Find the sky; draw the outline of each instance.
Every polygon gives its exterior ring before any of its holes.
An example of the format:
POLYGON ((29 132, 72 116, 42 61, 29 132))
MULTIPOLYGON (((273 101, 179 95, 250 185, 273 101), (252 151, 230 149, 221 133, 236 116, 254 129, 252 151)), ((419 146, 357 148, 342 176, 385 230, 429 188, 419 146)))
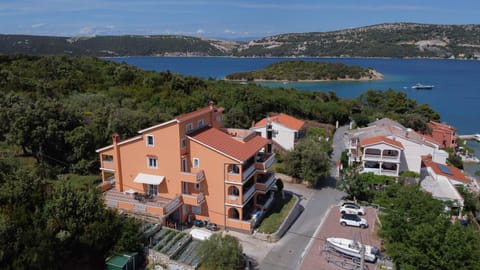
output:
POLYGON ((269 36, 284 33, 313 32, 324 32, 384 23, 405 22, 440 24, 480 24, 480 0, 405 0, 401 1, 383 0, 275 0, 121 0, 0 0, 0 34, 52 35, 57 36, 130 35, 174 34, 217 38, 234 39, 269 36))

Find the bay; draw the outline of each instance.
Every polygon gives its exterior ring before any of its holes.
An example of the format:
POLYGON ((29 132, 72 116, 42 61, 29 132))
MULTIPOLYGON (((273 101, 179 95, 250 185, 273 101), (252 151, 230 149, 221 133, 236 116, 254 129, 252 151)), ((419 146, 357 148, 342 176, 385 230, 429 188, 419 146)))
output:
MULTIPOLYGON (((365 68, 373 68, 384 75, 383 80, 371 81, 359 81, 313 82, 306 83, 290 82, 286 84, 267 82, 259 84, 272 87, 289 87, 304 91, 333 91, 341 98, 353 98, 369 89, 380 90, 392 89, 406 93, 408 97, 415 100, 420 104, 424 103, 428 104, 441 115, 441 121, 456 127, 459 134, 469 134, 480 133, 480 61, 472 61, 445 59, 395 59, 361 58, 300 58, 305 61, 340 62, 350 65, 358 65, 365 68), (433 90, 415 90, 410 87, 418 83, 434 85, 433 90)), ((119 58, 106 58, 116 62, 124 62, 146 70, 163 71, 201 77, 206 79, 211 78, 220 80, 230 73, 260 69, 278 61, 293 60, 292 58, 244 58, 222 57, 117 57, 119 58)), ((471 174, 480 169, 480 164, 466 164, 465 170, 471 174)), ((472 141, 467 144, 475 150, 475 154, 480 157, 480 144, 472 141)))

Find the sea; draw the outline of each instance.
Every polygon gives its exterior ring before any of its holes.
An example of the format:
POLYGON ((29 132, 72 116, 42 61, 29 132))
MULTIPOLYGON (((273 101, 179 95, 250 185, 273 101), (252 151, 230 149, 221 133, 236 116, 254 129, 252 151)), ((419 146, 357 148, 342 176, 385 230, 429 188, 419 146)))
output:
MULTIPOLYGON (((406 93, 408 97, 420 104, 426 103, 441 115, 441 121, 453 126, 457 129, 457 133, 461 135, 480 133, 480 61, 472 60, 437 59, 401 59, 379 58, 300 58, 305 61, 332 62, 340 62, 350 65, 356 65, 366 68, 372 68, 384 75, 383 80, 369 81, 306 82, 290 82, 286 83, 278 82, 265 82, 259 83, 269 87, 293 88, 303 91, 333 91, 341 98, 353 98, 370 89, 377 90, 384 90, 391 89, 406 93), (411 87, 418 83, 435 86, 430 90, 416 90, 411 87)), ((290 60, 300 60, 296 58, 246 58, 224 57, 117 57, 105 59, 117 62, 124 62, 138 67, 145 70, 164 71, 201 77, 207 79, 214 79, 221 80, 230 73, 248 71, 260 69, 276 62, 290 60)), ((476 171, 480 169, 480 164, 465 163, 464 167, 466 172, 473 176, 476 171)), ((475 151, 475 155, 480 158, 480 143, 468 140, 467 145, 475 151)))

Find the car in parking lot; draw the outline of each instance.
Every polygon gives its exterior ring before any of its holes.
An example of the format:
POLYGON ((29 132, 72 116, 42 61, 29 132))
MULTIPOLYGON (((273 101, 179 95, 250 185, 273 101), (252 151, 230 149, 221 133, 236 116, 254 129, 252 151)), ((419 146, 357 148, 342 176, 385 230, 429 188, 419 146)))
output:
POLYGON ((340 213, 343 214, 352 214, 361 215, 365 215, 366 212, 364 208, 354 203, 344 203, 340 208, 340 213))
POLYGON ((355 214, 342 214, 340 218, 339 223, 343 226, 352 226, 359 227, 363 229, 368 227, 368 223, 366 219, 362 218, 355 214))

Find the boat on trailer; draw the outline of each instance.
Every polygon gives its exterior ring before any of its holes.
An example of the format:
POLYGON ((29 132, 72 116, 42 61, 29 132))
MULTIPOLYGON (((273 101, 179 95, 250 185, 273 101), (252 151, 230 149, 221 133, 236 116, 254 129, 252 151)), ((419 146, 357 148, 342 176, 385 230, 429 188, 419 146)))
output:
POLYGON ((361 250, 363 246, 365 250, 364 255, 364 260, 367 262, 375 263, 379 254, 380 254, 379 249, 373 246, 368 245, 362 245, 360 242, 349 239, 343 238, 330 237, 326 239, 326 240, 330 247, 334 250, 338 252, 354 258, 361 259, 361 250))

